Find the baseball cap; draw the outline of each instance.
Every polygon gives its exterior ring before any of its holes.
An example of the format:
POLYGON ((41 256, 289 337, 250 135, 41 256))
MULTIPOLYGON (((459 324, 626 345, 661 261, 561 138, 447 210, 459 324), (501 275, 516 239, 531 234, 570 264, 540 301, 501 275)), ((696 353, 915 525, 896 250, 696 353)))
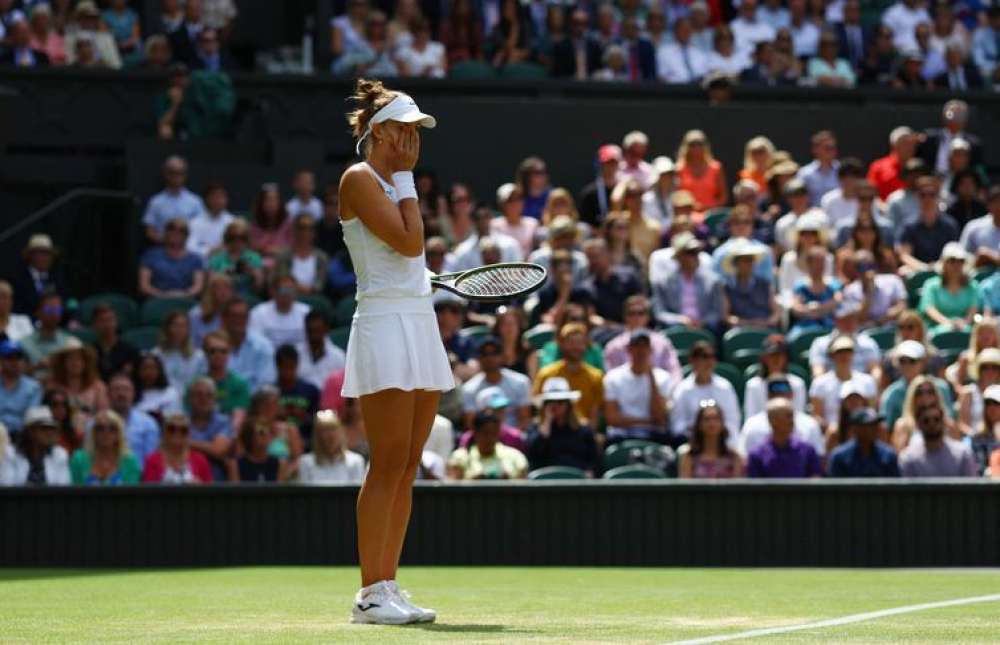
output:
POLYGON ((502 345, 498 337, 492 336, 486 336, 479 340, 476 346, 477 352, 481 353, 485 347, 491 346, 495 348, 500 349, 502 345))
POLYGON ((22 346, 17 342, 9 339, 0 340, 0 358, 20 357, 24 355, 22 346))
POLYGON ((852 379, 841 384, 839 391, 839 397, 841 401, 853 395, 858 395, 867 400, 867 396, 862 390, 859 384, 853 379, 852 379))
POLYGON ((50 409, 48 406, 33 406, 28 408, 24 416, 23 427, 28 428, 33 426, 58 427, 50 409))
POLYGON ((702 248, 701 242, 690 232, 682 232, 673 237, 671 245, 675 252, 676 253, 681 253, 687 251, 700 251, 702 248))
POLYGON ((503 408, 510 404, 510 400, 501 388, 497 386, 491 386, 483 389, 477 393, 475 401, 477 411, 481 411, 491 409, 503 408))
POLYGON ((983 398, 984 402, 989 401, 1000 403, 1000 384, 995 384, 986 388, 983 394, 983 398))
POLYGON ((652 163, 653 169, 658 176, 660 175, 674 172, 676 168, 674 163, 668 156, 657 156, 652 163))
POLYGON ((920 342, 913 340, 905 340, 899 344, 896 350, 897 355, 915 360, 923 360, 926 356, 926 348, 920 342))
POLYGON ((607 144, 601 146, 598 150, 597 156, 600 163, 606 163, 612 161, 620 161, 622 158, 622 151, 620 147, 614 144, 607 144))
POLYGON ((785 374, 771 374, 767 380, 767 394, 769 398, 773 396, 792 395, 793 392, 790 380, 785 374))
POLYGON ((855 341, 849 336, 842 336, 837 337, 829 346, 829 352, 831 355, 841 351, 850 350, 855 350, 855 341))
POLYGON ((808 190, 805 182, 801 179, 796 177, 790 180, 785 184, 784 191, 785 196, 786 195, 808 194, 808 190))
POLYGON ((869 407, 864 407, 853 411, 849 416, 847 422, 851 425, 868 425, 878 423, 883 420, 882 416, 878 414, 875 410, 869 407))

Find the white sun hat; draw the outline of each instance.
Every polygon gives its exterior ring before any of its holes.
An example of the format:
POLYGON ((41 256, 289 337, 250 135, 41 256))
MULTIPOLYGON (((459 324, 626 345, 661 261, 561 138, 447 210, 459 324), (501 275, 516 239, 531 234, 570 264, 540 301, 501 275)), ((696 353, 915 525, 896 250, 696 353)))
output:
POLYGON ((360 148, 363 141, 371 133, 372 125, 389 121, 395 121, 405 123, 415 123, 421 126, 431 129, 435 128, 437 123, 435 117, 431 116, 420 111, 413 98, 408 95, 401 93, 389 103, 375 113, 368 123, 365 131, 359 139, 356 146, 356 152, 360 155, 360 148))

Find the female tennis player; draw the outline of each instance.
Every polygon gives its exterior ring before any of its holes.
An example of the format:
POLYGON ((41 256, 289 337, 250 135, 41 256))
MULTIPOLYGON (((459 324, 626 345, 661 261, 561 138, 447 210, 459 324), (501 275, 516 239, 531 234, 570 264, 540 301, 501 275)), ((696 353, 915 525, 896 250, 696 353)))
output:
POLYGON ((352 623, 398 624, 435 621, 435 612, 412 605, 395 580, 411 510, 412 484, 443 392, 454 388, 455 382, 439 332, 431 298, 432 289, 424 256, 424 233, 412 171, 419 157, 420 144, 419 126, 434 128, 437 120, 421 112, 411 97, 386 89, 380 81, 358 80, 354 97, 360 106, 347 116, 363 160, 346 170, 340 182, 340 206, 344 237, 357 277, 357 304, 348 344, 342 396, 359 398, 370 449, 370 465, 357 503, 358 539, 362 585, 352 609, 352 623))

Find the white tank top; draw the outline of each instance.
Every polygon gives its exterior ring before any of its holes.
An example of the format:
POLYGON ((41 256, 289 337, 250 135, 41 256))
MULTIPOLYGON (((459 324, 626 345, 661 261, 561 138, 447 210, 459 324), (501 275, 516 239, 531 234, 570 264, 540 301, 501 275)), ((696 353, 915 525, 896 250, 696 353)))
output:
MULTIPOLYGON (((429 279, 430 272, 426 267, 424 252, 416 257, 407 257, 397 252, 368 229, 358 216, 354 218, 342 221, 344 240, 352 261, 357 280, 356 300, 360 301, 370 298, 400 298, 430 296, 432 291, 429 279)), ((366 163, 366 167, 392 201, 396 204, 395 187, 386 182, 366 163)))

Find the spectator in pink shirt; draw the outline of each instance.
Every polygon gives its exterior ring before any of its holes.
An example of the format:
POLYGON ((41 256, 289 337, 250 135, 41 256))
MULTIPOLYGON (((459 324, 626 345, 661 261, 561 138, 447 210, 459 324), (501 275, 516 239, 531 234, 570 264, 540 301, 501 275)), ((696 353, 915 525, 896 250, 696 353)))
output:
POLYGON ((622 143, 623 159, 620 164, 618 176, 618 182, 631 178, 638 179, 644 191, 648 189, 656 182, 657 174, 650 163, 644 160, 650 144, 646 134, 640 131, 632 131, 625 135, 622 143))
MULTIPOLYGON (((632 331, 636 329, 651 328, 651 305, 647 297, 641 294, 628 297, 624 302, 624 330, 605 345, 604 354, 605 369, 609 370, 629 362, 628 346, 632 331)), ((672 343, 665 335, 658 334, 650 334, 653 366, 667 371, 675 382, 679 382, 683 376, 677 353, 672 343)))
POLYGON ((45 53, 48 57, 50 65, 59 66, 66 64, 66 55, 64 38, 54 27, 52 23, 52 12, 49 5, 44 3, 37 6, 31 11, 29 45, 32 49, 45 53))

